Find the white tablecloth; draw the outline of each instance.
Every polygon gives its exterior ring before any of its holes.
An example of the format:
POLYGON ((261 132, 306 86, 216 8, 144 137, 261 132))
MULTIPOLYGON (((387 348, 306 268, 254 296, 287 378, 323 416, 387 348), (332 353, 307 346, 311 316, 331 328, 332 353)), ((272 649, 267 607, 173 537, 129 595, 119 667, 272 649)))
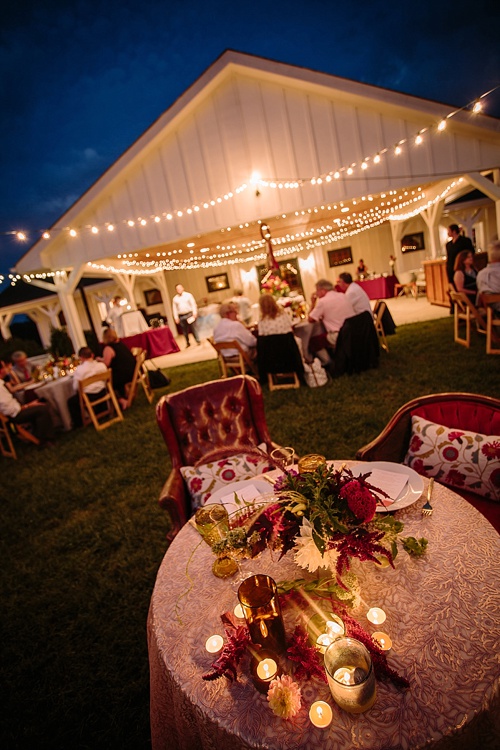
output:
MULTIPOLYGON (((500 536, 473 507, 449 489, 435 485, 433 516, 421 517, 422 500, 396 514, 405 524, 405 534, 429 538, 427 555, 416 560, 401 552, 397 557, 395 570, 364 563, 357 566, 364 604, 352 613, 369 633, 382 629, 394 640, 388 664, 410 680, 411 689, 402 694, 390 683, 378 682, 375 707, 363 714, 353 715, 341 711, 332 700, 327 685, 317 680, 302 685, 303 707, 295 719, 287 722, 275 716, 245 673, 233 684, 222 678, 211 683, 201 680, 214 658, 203 647, 208 636, 223 632, 219 617, 222 612, 233 609, 238 601, 229 581, 218 580, 211 574, 212 552, 189 523, 181 530, 166 554, 159 571, 150 606, 148 632, 151 684, 151 725, 153 750, 278 748, 392 750, 427 748, 446 750, 498 749, 500 745, 500 617, 500 536), (313 700, 328 700, 334 711, 333 723, 327 730, 317 729, 308 721, 308 710, 313 700), (388 618, 382 627, 370 625, 364 616, 370 606, 383 607, 388 618)), ((305 576, 287 556, 278 564, 267 552, 250 564, 253 572, 267 573, 279 580, 305 576)), ((288 636, 292 632, 286 619, 288 636)))
POLYGON ((46 381, 35 389, 36 397, 45 399, 50 405, 57 424, 62 427, 64 431, 68 431, 72 429, 72 422, 70 413, 67 404, 68 398, 74 394, 73 385, 73 380, 71 376, 67 375, 52 381, 46 381))

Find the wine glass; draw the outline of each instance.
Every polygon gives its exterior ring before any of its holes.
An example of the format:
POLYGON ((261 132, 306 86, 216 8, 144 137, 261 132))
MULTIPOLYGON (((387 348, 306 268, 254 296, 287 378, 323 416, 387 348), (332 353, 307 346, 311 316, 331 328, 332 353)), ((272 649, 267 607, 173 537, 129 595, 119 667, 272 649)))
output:
POLYGON ((295 450, 291 447, 283 447, 273 450, 270 455, 272 459, 278 464, 282 471, 286 471, 293 466, 294 462, 295 450))

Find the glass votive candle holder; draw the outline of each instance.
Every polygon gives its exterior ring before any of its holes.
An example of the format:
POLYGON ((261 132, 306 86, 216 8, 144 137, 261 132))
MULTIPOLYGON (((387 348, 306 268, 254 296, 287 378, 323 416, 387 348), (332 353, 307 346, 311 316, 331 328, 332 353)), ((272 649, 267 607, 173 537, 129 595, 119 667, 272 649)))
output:
POLYGON ((263 574, 258 574, 246 578, 240 585, 238 589, 238 597, 252 642, 280 654, 284 651, 286 646, 284 626, 276 583, 271 577, 263 574))
POLYGON ((326 458, 319 454, 308 454, 299 459, 298 464, 298 468, 299 474, 311 473, 321 466, 326 465, 326 458))
POLYGON ((333 698, 339 707, 349 713, 362 713, 372 707, 376 699, 376 683, 370 654, 364 645, 355 639, 347 637, 343 637, 334 641, 326 650, 324 658, 324 664, 331 693, 333 698))
POLYGON ((194 517, 196 528, 207 544, 211 547, 217 542, 226 538, 229 531, 229 519, 227 509, 221 504, 209 504, 197 510, 194 517))
POLYGON ((252 657, 250 667, 252 681, 259 692, 266 694, 273 679, 281 675, 281 671, 277 654, 269 649, 252 650, 252 657))
POLYGON ((307 630, 310 643, 319 651, 324 655, 327 647, 337 638, 345 635, 345 627, 343 622, 340 617, 332 613, 324 613, 326 614, 315 613, 307 622, 307 630))
POLYGON ((271 452, 271 457, 278 465, 283 471, 285 471, 293 466, 295 453, 293 447, 281 447, 276 449, 271 452))

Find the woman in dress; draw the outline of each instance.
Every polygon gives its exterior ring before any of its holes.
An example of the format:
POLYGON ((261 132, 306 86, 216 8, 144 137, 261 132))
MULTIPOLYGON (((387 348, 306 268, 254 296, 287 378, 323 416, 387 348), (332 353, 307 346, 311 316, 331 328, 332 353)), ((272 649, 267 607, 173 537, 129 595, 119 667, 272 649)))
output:
POLYGON ((477 273, 473 265, 474 261, 473 253, 469 250, 462 250, 457 256, 455 261, 453 282, 457 292, 464 292, 474 303, 476 298, 477 292, 476 279, 477 273))
POLYGON ((113 388, 118 398, 122 410, 127 409, 127 396, 125 386, 132 381, 136 364, 136 359, 126 345, 121 342, 113 328, 104 330, 103 339, 104 346, 102 360, 108 368, 112 369, 112 382, 113 388))

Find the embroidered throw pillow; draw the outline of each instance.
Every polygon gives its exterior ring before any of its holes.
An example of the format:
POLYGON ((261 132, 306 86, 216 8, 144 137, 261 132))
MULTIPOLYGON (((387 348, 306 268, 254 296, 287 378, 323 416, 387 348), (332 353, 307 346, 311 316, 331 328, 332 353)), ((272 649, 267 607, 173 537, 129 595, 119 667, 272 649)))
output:
POLYGON ((446 427, 429 421, 421 417, 412 416, 412 433, 408 451, 403 462, 421 474, 428 477, 435 477, 437 481, 450 486, 464 489, 477 494, 487 499, 500 501, 500 436, 486 435, 468 431, 446 427))
MULTIPOLYGON (((242 453, 202 465, 181 467, 181 473, 187 484, 192 500, 192 505, 194 509, 205 505, 213 493, 225 485, 248 479, 276 468, 263 457, 242 453)), ((262 451, 267 450, 264 442, 257 447, 262 451)))

